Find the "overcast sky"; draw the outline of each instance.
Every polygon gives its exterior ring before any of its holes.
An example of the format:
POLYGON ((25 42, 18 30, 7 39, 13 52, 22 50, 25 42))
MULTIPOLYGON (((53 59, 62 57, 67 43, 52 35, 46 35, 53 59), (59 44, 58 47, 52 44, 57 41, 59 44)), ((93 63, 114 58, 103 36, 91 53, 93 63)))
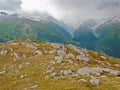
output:
POLYGON ((58 19, 63 19, 74 20, 90 18, 98 18, 111 16, 118 15, 120 16, 120 0, 0 0, 0 8, 1 10, 5 10, 11 12, 16 12, 27 13, 31 13, 31 15, 33 15, 32 13, 34 13, 35 16, 39 16, 39 13, 46 12, 50 13, 50 14, 58 19), (36 12, 38 13, 35 13, 36 12))

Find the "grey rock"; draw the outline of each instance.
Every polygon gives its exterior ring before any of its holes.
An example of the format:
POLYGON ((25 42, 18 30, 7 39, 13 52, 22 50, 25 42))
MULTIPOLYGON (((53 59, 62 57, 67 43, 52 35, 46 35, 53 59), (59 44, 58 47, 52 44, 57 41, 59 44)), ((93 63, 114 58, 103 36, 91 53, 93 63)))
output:
POLYGON ((37 46, 33 44, 27 44, 26 47, 28 48, 37 49, 37 46))
POLYGON ((3 55, 7 54, 8 51, 6 50, 2 50, 1 49, 0 54, 3 55))
POLYGON ((94 78, 90 80, 90 84, 92 84, 94 86, 98 86, 100 84, 100 80, 95 78, 94 78))
POLYGON ((70 59, 71 58, 75 58, 75 55, 71 53, 70 53, 66 55, 65 58, 70 59))
POLYGON ((58 55, 63 56, 67 55, 66 54, 66 51, 62 50, 59 50, 57 51, 58 55))
POLYGON ((52 43, 51 46, 56 49, 58 49, 64 46, 63 44, 56 43, 52 43))
POLYGON ((62 70, 60 71, 61 75, 66 76, 68 76, 72 74, 72 73, 71 69, 67 70, 62 70))
POLYGON ((54 55, 57 53, 57 50, 53 50, 49 51, 49 54, 54 55))
POLYGON ((55 56, 55 61, 60 62, 64 59, 63 58, 62 56, 55 56))
POLYGON ((0 75, 5 74, 7 72, 5 71, 0 71, 0 75))
POLYGON ((81 60, 87 62, 89 61, 89 58, 84 55, 78 55, 76 58, 76 60, 81 60))
POLYGON ((84 79, 79 79, 78 82, 82 82, 86 83, 87 81, 84 79))
POLYGON ((39 56, 43 54, 42 51, 38 50, 37 50, 32 54, 36 54, 34 55, 39 56))

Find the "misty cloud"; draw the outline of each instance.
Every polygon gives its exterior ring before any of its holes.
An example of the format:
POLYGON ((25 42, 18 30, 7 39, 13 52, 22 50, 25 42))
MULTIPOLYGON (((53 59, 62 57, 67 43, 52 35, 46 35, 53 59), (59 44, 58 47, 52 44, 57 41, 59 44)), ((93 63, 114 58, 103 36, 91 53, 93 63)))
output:
POLYGON ((67 17, 75 18, 76 19, 75 17, 80 18, 84 18, 91 17, 89 18, 100 17, 108 17, 108 15, 120 15, 120 0, 52 0, 53 6, 63 13, 64 16, 67 15, 67 17))
POLYGON ((10 11, 16 11, 21 10, 19 11, 23 12, 27 14, 27 13, 34 16, 39 16, 41 12, 45 12, 44 11, 49 13, 53 16, 59 19, 65 20, 66 19, 71 20, 75 20, 75 21, 79 19, 96 18, 108 17, 109 16, 120 15, 120 0, 0 0, 0 9, 10 11))
POLYGON ((120 1, 119 0, 115 0, 113 1, 105 1, 101 3, 98 7, 98 9, 103 10, 107 10, 105 9, 109 10, 113 10, 120 9, 120 1))
POLYGON ((20 7, 20 6, 22 2, 19 0, 0 0, 0 9, 3 10, 12 11, 16 11, 21 8, 20 7))

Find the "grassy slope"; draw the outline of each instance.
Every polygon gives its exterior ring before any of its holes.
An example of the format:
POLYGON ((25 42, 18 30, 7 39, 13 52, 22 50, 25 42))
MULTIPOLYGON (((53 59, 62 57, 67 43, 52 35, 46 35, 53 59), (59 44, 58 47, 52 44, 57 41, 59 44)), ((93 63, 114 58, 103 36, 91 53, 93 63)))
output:
MULTIPOLYGON (((38 49, 40 49, 43 53, 45 50, 49 51, 52 49, 50 45, 51 44, 46 42, 28 41, 13 41, 15 42, 4 44, 0 44, 0 49, 3 48, 9 50, 8 54, 6 55, 0 55, 0 71, 4 70, 5 68, 7 74, 0 75, 0 90, 25 90, 26 87, 30 87, 33 85, 37 85, 39 86, 35 89, 33 90, 120 90, 120 80, 113 76, 109 76, 106 78, 101 78, 101 83, 99 86, 93 87, 89 82, 87 83, 77 82, 77 80, 81 78, 85 78, 89 80, 89 77, 85 76, 70 77, 68 76, 61 78, 51 78, 53 77, 48 78, 46 77, 45 79, 45 76, 48 76, 45 72, 46 69, 49 64, 50 61, 54 59, 54 57, 48 54, 44 54, 41 56, 34 56, 32 53, 34 50, 30 48, 26 48, 25 45, 28 44, 35 43, 38 45, 38 49), (17 52, 21 54, 19 55, 22 57, 22 54, 26 54, 28 56, 25 58, 21 58, 18 61, 14 62, 11 56, 9 54, 13 52, 17 52), (22 78, 19 77, 23 74, 26 74, 26 77, 22 78), (18 43, 18 45, 14 45, 11 43, 18 43), (28 65, 24 64, 27 62, 31 63, 28 65), (19 69, 20 64, 21 65, 23 65, 23 67, 19 69), (13 48, 13 51, 10 51, 9 48, 13 48)), ((104 63, 109 62, 112 66, 109 68, 120 70, 120 68, 114 67, 113 65, 117 63, 119 63, 120 65, 120 61, 115 59, 108 56, 105 57, 107 57, 106 61, 100 58, 101 54, 102 56, 104 55, 100 53, 96 53, 92 51, 88 51, 88 52, 90 56, 90 67, 94 67, 99 65, 101 67, 105 67, 101 64, 98 63, 97 60, 104 63)), ((64 62, 65 66, 60 66, 60 64, 59 63, 53 66, 57 69, 54 70, 58 70, 62 68, 69 68, 69 65, 71 68, 71 66, 65 59, 64 62)), ((74 63, 73 66, 74 66, 73 70, 75 70, 77 68, 85 66, 82 62, 71 59, 74 63)), ((70 48, 67 45, 66 47, 68 50, 76 55, 77 53, 68 49, 70 48)), ((107 65, 105 66, 108 67, 110 67, 107 65)))

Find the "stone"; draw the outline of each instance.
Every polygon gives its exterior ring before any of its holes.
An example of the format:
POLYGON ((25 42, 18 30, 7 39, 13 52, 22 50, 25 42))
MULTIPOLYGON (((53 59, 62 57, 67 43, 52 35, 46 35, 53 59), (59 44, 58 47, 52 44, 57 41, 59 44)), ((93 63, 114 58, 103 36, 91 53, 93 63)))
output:
POLYGON ((43 54, 40 50, 36 50, 33 54, 36 54, 34 55, 39 56, 43 54))
POLYGON ((89 61, 89 58, 83 55, 78 55, 76 58, 76 60, 81 60, 87 62, 89 61))
POLYGON ((114 64, 115 67, 120 67, 120 64, 114 64))
POLYGON ((56 43, 52 43, 51 46, 56 49, 58 49, 64 46, 63 44, 56 43))
POLYGON ((103 59, 108 59, 104 56, 99 56, 103 59))
POLYGON ((71 64, 73 64, 73 61, 71 60, 66 60, 71 64))
POLYGON ((19 77, 22 78, 23 78, 27 76, 26 74, 23 74, 19 77))
POLYGON ((55 72, 50 75, 53 77, 57 77, 58 74, 55 72))
POLYGON ((115 76, 119 76, 120 75, 120 71, 114 70, 110 70, 110 74, 115 76))
POLYGON ((28 48, 37 49, 36 45, 32 44, 27 44, 26 47, 28 48))
POLYGON ((70 53, 66 55, 65 58, 70 59, 71 58, 75 58, 75 55, 71 53, 70 53))
POLYGON ((57 50, 53 50, 49 51, 49 54, 54 55, 57 53, 57 50))
POLYGON ((63 58, 62 56, 55 56, 55 61, 60 62, 64 59, 63 58))
POLYGON ((90 68, 86 67, 85 68, 81 68, 77 70, 77 73, 80 75, 89 75, 91 73, 90 68))
POLYGON ((67 70, 62 70, 60 71, 61 75, 66 76, 68 76, 72 74, 72 73, 71 69, 67 70))
POLYGON ((34 85, 28 88, 33 89, 34 89, 38 87, 38 85, 34 85))
POLYGON ((85 83, 88 82, 84 79, 79 79, 78 82, 82 82, 85 83))
POLYGON ((8 51, 6 50, 2 50, 1 49, 0 54, 3 55, 7 54, 8 51))
POLYGON ((95 78, 94 78, 90 80, 90 84, 94 85, 92 86, 96 86, 100 85, 100 80, 95 78))
POLYGON ((20 58, 18 53, 15 53, 15 52, 11 55, 13 56, 17 59, 19 59, 20 58))
POLYGON ((0 75, 5 74, 7 72, 5 71, 0 71, 0 75))
POLYGON ((55 61, 50 61, 50 65, 54 65, 55 63, 55 61))
POLYGON ((62 50, 59 50, 57 51, 58 55, 63 56, 67 55, 66 54, 66 51, 62 50))

